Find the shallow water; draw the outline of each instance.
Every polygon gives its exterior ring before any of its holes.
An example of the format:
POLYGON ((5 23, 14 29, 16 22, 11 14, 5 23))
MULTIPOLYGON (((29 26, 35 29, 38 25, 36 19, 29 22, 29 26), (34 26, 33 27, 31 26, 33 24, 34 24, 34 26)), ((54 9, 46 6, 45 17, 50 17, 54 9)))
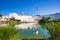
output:
POLYGON ((38 35, 40 39, 40 37, 49 38, 50 36, 51 35, 47 33, 49 33, 47 29, 46 28, 42 28, 42 26, 38 24, 30 23, 24 23, 17 26, 18 31, 17 29, 17 35, 21 37, 23 36, 24 37, 32 36, 34 39, 34 34, 35 36, 34 31, 35 33, 38 29, 38 35), (21 29, 21 27, 22 27, 22 28, 21 29), (26 27, 26 28, 25 29, 25 27, 26 27), (29 27, 31 28, 28 28, 29 27))

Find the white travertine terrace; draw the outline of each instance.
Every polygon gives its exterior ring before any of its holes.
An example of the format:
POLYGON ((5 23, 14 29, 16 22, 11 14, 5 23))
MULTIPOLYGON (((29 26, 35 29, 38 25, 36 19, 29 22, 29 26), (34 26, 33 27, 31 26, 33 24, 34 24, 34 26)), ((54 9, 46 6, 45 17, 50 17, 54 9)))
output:
POLYGON ((18 15, 17 13, 10 13, 9 16, 9 18, 15 17, 13 18, 18 19, 22 21, 23 22, 35 22, 36 18, 36 17, 25 15, 21 15, 23 14, 18 15))

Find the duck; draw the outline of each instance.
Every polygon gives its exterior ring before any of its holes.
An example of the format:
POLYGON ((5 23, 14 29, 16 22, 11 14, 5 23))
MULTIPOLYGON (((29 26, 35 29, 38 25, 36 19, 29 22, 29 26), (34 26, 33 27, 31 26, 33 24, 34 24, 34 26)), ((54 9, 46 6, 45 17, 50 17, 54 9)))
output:
POLYGON ((39 34, 38 30, 32 33, 36 34, 34 35, 38 35, 39 34))

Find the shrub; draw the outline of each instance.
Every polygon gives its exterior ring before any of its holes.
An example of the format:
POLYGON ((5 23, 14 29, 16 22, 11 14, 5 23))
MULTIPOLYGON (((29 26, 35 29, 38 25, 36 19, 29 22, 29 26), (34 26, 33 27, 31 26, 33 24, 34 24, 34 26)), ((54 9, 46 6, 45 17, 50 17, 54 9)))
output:
POLYGON ((52 40, 60 40, 60 22, 55 22, 57 23, 51 22, 50 23, 46 23, 46 27, 50 33, 52 40))

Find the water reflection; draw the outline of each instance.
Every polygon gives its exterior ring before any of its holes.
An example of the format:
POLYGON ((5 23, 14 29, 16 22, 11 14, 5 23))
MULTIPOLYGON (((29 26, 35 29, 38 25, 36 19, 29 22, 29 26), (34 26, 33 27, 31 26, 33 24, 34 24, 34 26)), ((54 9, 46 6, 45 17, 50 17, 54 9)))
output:
POLYGON ((17 34, 19 36, 34 36, 35 35, 34 32, 38 31, 38 36, 42 37, 43 36, 45 38, 49 38, 50 36, 50 34, 48 34, 48 30, 46 28, 42 28, 42 26, 38 24, 34 23, 23 23, 19 25, 14 26, 18 29, 17 34))
POLYGON ((18 29, 26 29, 34 27, 36 27, 34 26, 38 24, 36 23, 22 23, 18 25, 16 25, 14 26, 18 29))

